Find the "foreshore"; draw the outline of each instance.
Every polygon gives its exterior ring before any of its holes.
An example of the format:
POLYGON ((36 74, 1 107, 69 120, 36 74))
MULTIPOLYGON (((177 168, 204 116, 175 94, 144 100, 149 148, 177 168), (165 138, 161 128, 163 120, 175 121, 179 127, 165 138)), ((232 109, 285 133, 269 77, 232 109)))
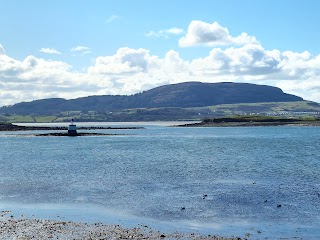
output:
POLYGON ((208 240, 240 240, 241 238, 237 237, 228 238, 208 235, 206 236, 190 233, 189 234, 176 232, 174 233, 162 233, 156 230, 152 229, 147 225, 141 224, 134 228, 125 228, 119 225, 107 225, 100 223, 91 224, 78 222, 37 219, 16 218, 10 215, 10 211, 2 211, 0 217, 0 239, 12 240, 47 239, 72 239, 76 240, 89 239, 184 239, 201 240, 199 239, 208 240))

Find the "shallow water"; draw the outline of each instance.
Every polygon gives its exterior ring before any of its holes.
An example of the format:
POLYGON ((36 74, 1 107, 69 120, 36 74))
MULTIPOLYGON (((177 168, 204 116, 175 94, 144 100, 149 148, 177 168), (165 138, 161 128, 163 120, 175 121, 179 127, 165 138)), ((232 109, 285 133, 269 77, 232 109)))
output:
POLYGON ((25 132, 15 133, 1 133, 0 138, 0 209, 12 209, 16 212, 31 215, 54 217, 58 216, 74 220, 89 221, 99 221, 110 223, 135 224, 145 222, 163 230, 199 231, 204 234, 218 234, 226 236, 244 236, 249 233, 255 238, 262 239, 266 238, 297 237, 304 239, 320 239, 320 127, 261 127, 239 128, 175 128, 160 124, 144 124, 145 129, 131 130, 98 130, 104 132, 129 134, 121 136, 73 137, 32 137, 25 132))

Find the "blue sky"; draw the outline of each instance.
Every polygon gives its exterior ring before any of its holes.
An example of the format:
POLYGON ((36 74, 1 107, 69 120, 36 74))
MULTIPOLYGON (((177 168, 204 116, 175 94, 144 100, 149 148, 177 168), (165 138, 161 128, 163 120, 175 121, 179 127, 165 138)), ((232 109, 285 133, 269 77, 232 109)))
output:
POLYGON ((318 25, 320 16, 317 12, 320 7, 320 1, 276 0, 225 0, 221 1, 209 0, 188 1, 176 0, 149 1, 121 0, 113 1, 87 0, 50 1, 34 0, 1 1, 0 30, 0 106, 23 101, 54 97, 73 98, 90 95, 115 94, 131 94, 162 85, 187 81, 215 82, 226 81, 245 82, 270 85, 279 87, 286 92, 296 94, 308 100, 320 102, 320 54, 318 25))

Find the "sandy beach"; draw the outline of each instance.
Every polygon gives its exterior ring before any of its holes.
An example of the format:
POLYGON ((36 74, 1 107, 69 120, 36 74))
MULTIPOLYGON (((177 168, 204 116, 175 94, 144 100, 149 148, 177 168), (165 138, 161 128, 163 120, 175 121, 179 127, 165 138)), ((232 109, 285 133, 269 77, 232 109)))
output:
POLYGON ((20 218, 16 218, 11 215, 11 211, 6 210, 0 212, 0 239, 13 240, 44 239, 195 239, 228 240, 242 239, 240 238, 226 238, 215 236, 202 236, 197 234, 171 233, 162 233, 152 229, 146 225, 140 225, 134 228, 124 228, 119 225, 107 225, 100 223, 96 223, 92 224, 68 221, 62 221, 39 219, 27 219, 22 216, 20 218))

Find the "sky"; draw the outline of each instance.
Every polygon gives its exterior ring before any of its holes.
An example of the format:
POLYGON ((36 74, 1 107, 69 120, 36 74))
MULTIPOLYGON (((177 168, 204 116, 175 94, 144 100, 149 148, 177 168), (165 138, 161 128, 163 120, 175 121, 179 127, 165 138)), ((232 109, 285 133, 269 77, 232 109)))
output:
POLYGON ((199 0, 195 1, 187 0, 85 0, 0 0, 0 106, 46 98, 64 98, 69 99, 94 95, 129 95, 144 91, 161 85, 192 81, 209 82, 242 82, 280 87, 284 92, 297 95, 307 100, 320 102, 320 33, 319 29, 320 15, 320 1, 316 0, 199 0))

